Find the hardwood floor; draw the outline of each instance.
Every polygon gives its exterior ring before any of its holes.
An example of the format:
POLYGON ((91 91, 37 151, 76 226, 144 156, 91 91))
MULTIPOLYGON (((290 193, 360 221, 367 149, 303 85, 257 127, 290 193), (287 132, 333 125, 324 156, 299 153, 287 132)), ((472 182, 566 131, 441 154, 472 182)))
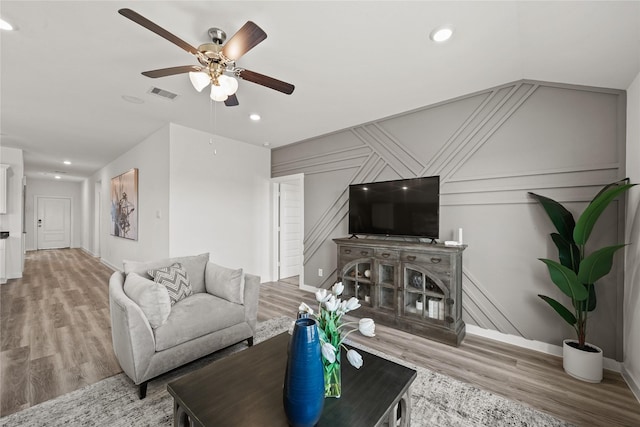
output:
POLYGON ((0 415, 4 416, 122 372, 112 349, 108 297, 108 279, 113 271, 79 249, 33 251, 27 254, 23 278, 11 280, 0 286, 0 415))
MULTIPOLYGON (((108 280, 111 270, 81 250, 67 249, 31 252, 27 256, 24 278, 0 286, 0 415, 4 416, 121 372, 112 350, 108 304, 108 280)), ((351 334, 355 341, 415 364, 442 373, 549 413, 580 426, 640 426, 640 404, 618 373, 606 371, 602 384, 588 384, 575 380, 563 373, 560 358, 477 337, 467 336, 459 348, 455 348, 383 326, 377 325, 374 339, 351 334)), ((258 314, 259 320, 295 314, 301 301, 315 306, 314 294, 298 290, 295 280, 262 284, 258 314)))
MULTIPOLYGON (((510 399, 516 400, 579 426, 617 426, 640 427, 640 404, 619 373, 605 371, 603 382, 599 384, 589 384, 574 379, 564 373, 561 358, 483 338, 467 335, 459 347, 453 347, 380 325, 376 325, 376 337, 367 338, 359 334, 349 335, 354 341, 409 362, 449 376, 510 399)), ((313 294, 299 290, 296 284, 288 281, 264 283, 260 293, 259 321, 296 312, 302 300, 312 307, 317 305, 313 294)))

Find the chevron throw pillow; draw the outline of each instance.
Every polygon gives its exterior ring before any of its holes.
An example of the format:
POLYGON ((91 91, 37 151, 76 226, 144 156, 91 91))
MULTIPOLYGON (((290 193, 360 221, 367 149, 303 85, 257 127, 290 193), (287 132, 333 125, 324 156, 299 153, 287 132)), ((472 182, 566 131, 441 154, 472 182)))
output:
POLYGON ((188 275, 186 271, 180 263, 175 263, 170 266, 158 269, 154 269, 148 270, 148 274, 153 278, 155 282, 164 285, 167 289, 170 299, 172 305, 181 300, 193 294, 188 275))

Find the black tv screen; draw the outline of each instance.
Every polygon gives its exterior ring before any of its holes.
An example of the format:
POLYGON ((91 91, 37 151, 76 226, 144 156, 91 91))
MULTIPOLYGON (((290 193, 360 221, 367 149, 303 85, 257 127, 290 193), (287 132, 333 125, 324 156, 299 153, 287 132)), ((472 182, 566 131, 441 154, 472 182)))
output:
POLYGON ((428 177, 349 185, 349 234, 355 235, 362 234, 422 237, 435 239, 439 237, 439 176, 428 177))

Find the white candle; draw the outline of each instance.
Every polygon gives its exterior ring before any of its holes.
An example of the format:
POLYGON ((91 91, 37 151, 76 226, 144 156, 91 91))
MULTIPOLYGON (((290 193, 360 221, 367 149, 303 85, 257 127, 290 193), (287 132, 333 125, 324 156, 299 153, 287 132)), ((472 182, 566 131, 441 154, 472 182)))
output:
POLYGON ((458 242, 459 244, 463 244, 463 229, 461 228, 459 228, 458 233, 458 242))

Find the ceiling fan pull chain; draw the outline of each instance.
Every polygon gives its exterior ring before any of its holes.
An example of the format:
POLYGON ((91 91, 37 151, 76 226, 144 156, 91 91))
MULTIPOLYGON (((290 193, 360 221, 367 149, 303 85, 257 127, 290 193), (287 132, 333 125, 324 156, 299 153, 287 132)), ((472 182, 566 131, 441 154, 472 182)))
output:
MULTIPOLYGON (((209 145, 213 146, 214 142, 215 132, 217 128, 217 109, 215 104, 217 104, 211 99, 209 99, 210 107, 210 124, 212 129, 211 134, 209 141, 209 145)), ((217 155, 217 150, 214 146, 213 151, 214 156, 217 155)))

